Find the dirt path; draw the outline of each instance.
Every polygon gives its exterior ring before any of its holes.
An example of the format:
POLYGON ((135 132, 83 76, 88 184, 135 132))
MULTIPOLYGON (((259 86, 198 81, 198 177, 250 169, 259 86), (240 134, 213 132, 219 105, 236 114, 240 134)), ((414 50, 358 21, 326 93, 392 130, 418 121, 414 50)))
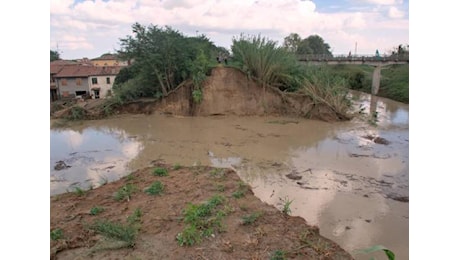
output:
POLYGON ((286 214, 289 210, 289 201, 284 201, 284 209, 277 209, 261 201, 253 195, 251 188, 243 183, 234 171, 227 169, 214 168, 201 166, 191 167, 183 167, 167 165, 156 165, 132 173, 118 181, 106 184, 96 189, 86 191, 80 190, 51 197, 51 230, 50 259, 353 259, 349 254, 333 242, 319 235, 318 228, 307 225, 304 219, 286 214), (145 191, 149 186, 151 192, 162 191, 157 195, 150 195, 145 191))

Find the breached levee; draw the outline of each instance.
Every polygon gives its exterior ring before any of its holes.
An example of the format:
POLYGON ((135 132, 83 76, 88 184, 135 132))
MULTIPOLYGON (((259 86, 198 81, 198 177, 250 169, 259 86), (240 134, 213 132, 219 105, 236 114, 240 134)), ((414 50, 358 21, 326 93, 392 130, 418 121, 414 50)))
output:
POLYGON ((198 103, 193 100, 192 95, 192 90, 193 86, 191 82, 184 83, 166 96, 161 99, 154 102, 142 100, 132 102, 124 106, 121 111, 131 113, 160 113, 183 116, 239 115, 241 116, 260 115, 274 115, 300 117, 330 121, 335 121, 343 119, 327 106, 321 104, 317 104, 307 95, 300 93, 283 92, 276 88, 269 86, 264 87, 246 75, 239 69, 227 67, 217 67, 212 70, 211 74, 204 82, 202 88, 202 100, 198 103))

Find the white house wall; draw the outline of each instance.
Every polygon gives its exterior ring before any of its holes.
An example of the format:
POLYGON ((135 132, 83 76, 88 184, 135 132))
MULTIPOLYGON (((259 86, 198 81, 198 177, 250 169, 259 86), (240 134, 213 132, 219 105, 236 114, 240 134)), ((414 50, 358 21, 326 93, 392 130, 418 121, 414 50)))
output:
POLYGON ((113 83, 116 77, 116 75, 108 75, 104 76, 90 76, 88 79, 89 85, 90 83, 89 89, 92 91, 90 92, 93 96, 92 97, 94 100, 94 91, 91 90, 94 88, 100 88, 99 97, 100 98, 106 98, 109 90, 111 91, 113 96, 113 91, 112 89, 113 83), (97 78, 97 84, 93 84, 92 82, 92 78, 97 78), (107 78, 110 78, 110 84, 107 84, 106 81, 107 78))

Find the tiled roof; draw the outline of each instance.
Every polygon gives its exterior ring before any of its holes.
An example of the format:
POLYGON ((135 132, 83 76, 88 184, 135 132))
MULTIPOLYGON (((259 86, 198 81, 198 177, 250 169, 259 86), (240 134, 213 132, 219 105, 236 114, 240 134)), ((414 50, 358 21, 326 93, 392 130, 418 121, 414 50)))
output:
POLYGON ((103 55, 97 58, 91 59, 92 61, 97 60, 118 60, 118 59, 117 55, 113 54, 103 54, 103 55))
POLYGON ((72 65, 70 66, 63 66, 63 67, 55 76, 55 78, 78 77, 100 76, 105 75, 117 75, 122 67, 118 66, 106 66, 102 67, 100 66, 78 65, 72 65))

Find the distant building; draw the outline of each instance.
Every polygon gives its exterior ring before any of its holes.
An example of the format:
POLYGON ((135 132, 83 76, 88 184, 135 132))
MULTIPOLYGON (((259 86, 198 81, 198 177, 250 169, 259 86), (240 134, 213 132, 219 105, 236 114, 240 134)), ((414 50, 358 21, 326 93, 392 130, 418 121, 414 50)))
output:
POLYGON ((129 64, 129 62, 120 60, 116 54, 112 54, 108 53, 107 54, 103 54, 103 55, 97 58, 91 59, 90 63, 91 62, 94 66, 128 66, 129 64))
POLYGON ((113 83, 117 75, 122 67, 118 66, 97 66, 82 64, 66 65, 61 67, 59 71, 55 73, 52 77, 54 80, 55 87, 58 98, 81 98, 85 99, 90 98, 96 99, 100 98, 104 98, 111 95, 113 83))

